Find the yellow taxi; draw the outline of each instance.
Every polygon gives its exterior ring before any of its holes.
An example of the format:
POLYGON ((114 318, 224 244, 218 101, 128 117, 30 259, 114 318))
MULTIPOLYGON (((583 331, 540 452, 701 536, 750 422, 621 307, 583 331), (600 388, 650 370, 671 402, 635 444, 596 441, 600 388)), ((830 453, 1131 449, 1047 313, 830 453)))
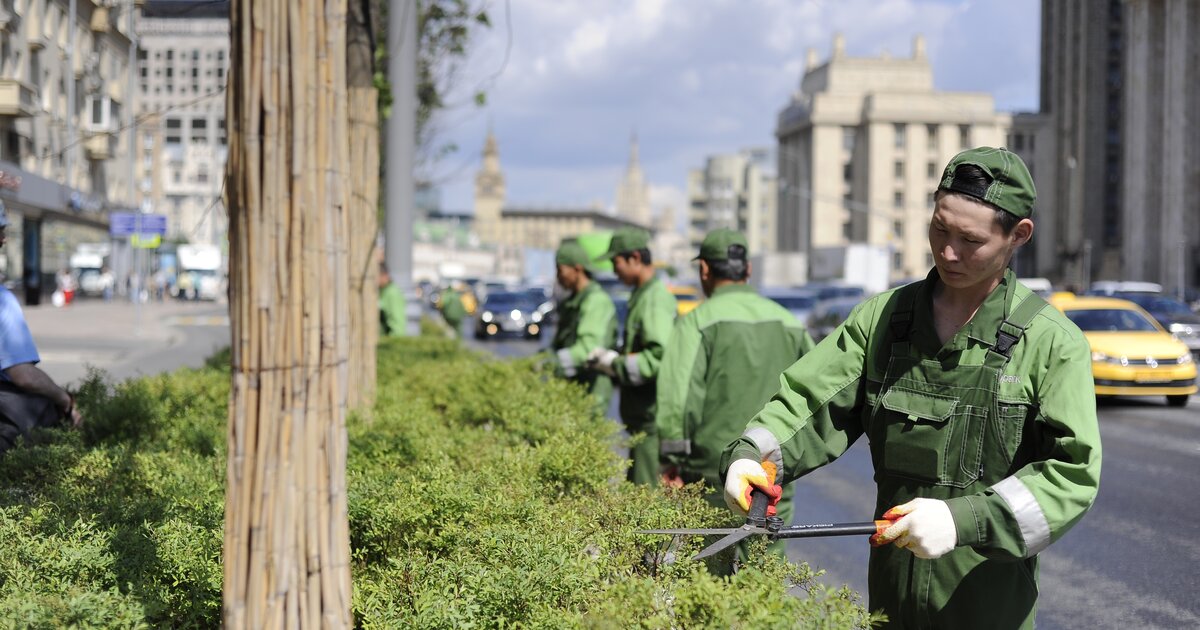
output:
POLYGON ((675 297, 677 301, 677 316, 682 316, 695 309, 701 303, 703 296, 697 288, 690 286, 674 285, 667 288, 675 297))
POLYGON ((1097 396, 1165 396, 1170 406, 1185 406, 1190 395, 1197 392, 1197 369, 1188 347, 1165 330, 1146 312, 1130 301, 1101 297, 1081 297, 1068 294, 1055 294, 1048 300, 1083 331, 1091 347, 1092 367, 1097 396))

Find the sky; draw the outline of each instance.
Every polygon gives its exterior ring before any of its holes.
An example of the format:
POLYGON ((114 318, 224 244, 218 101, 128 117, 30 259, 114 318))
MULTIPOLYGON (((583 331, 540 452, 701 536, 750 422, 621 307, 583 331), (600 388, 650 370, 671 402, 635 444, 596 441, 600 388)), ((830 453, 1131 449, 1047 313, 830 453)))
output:
POLYGON ((707 156, 775 144, 774 121, 800 83, 807 49, 815 48, 820 64, 829 59, 834 33, 843 33, 848 56, 911 56, 913 36, 924 35, 937 90, 991 92, 1000 111, 1032 111, 1038 108, 1040 29, 1040 2, 1033 0, 494 0, 487 6, 493 28, 474 31, 468 57, 446 102, 456 104, 438 116, 438 144, 454 144, 458 149, 425 169, 441 190, 441 205, 445 212, 470 214, 474 180, 489 125, 496 135, 507 186, 506 206, 611 207, 628 161, 630 136, 635 132, 655 214, 665 204, 684 211, 687 171, 702 167, 707 156), (470 105, 471 95, 481 88, 488 94, 485 107, 470 105))

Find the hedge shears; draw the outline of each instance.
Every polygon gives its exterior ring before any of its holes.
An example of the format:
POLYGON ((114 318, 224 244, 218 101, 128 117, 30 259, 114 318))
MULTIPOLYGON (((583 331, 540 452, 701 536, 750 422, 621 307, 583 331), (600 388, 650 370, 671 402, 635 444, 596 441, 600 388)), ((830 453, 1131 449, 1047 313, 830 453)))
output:
POLYGON ((725 535, 721 539, 704 549, 691 559, 698 560, 711 556, 753 535, 766 535, 771 540, 833 536, 874 535, 881 534, 887 528, 894 524, 894 520, 881 520, 845 523, 819 523, 785 526, 778 516, 766 516, 770 498, 768 494, 756 488, 752 488, 750 509, 746 523, 740 527, 733 528, 679 529, 662 529, 640 530, 636 533, 682 535, 725 535))

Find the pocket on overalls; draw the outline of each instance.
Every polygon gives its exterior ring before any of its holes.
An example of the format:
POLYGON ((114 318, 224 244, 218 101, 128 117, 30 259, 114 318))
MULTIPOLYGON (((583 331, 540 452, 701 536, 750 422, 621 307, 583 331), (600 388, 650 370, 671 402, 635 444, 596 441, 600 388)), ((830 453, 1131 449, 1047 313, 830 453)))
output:
POLYGON ((986 410, 961 404, 954 398, 891 387, 881 398, 885 424, 883 454, 883 469, 890 474, 942 486, 966 487, 979 478, 982 452, 982 435, 986 422, 986 410))
POLYGON ((1018 455, 1023 439, 1031 408, 1029 404, 1002 401, 998 403, 997 437, 1001 446, 1007 468, 1012 466, 1018 460, 1018 455))

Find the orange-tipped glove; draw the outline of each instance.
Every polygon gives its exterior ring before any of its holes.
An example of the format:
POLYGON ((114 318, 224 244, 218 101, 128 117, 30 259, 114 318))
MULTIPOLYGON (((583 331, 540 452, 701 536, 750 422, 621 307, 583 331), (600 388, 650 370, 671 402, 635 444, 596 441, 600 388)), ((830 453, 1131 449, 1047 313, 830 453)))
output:
POLYGON ((776 484, 776 468, 772 462, 764 462, 760 463, 750 459, 740 459, 733 462, 727 471, 724 492, 725 503, 735 513, 745 515, 749 512, 752 488, 757 488, 771 497, 767 511, 767 516, 775 516, 777 512, 776 507, 782 496, 782 487, 776 484))
POLYGON ((898 547, 910 550, 915 556, 926 559, 935 559, 954 549, 957 544, 957 529, 948 506, 944 501, 934 499, 918 498, 888 510, 882 517, 894 523, 871 537, 871 545, 877 547, 892 543, 898 547))

